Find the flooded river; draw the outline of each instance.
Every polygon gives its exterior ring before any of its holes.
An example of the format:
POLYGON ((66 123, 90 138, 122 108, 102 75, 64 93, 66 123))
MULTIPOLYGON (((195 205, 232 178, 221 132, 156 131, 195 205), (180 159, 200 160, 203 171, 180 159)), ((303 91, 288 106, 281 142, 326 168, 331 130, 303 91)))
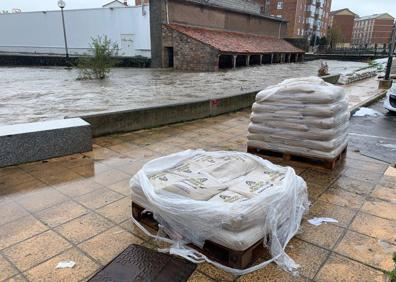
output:
MULTIPOLYGON (((268 65, 245 68, 215 73, 189 73, 157 69, 119 68, 113 70, 109 78, 103 81, 77 81, 77 70, 67 70, 63 68, 0 67, 0 125, 62 118, 66 116, 76 116, 85 114, 136 108, 148 106, 211 98, 259 90, 288 78, 316 75, 321 61, 312 61, 301 64, 286 64, 268 65)), ((366 65, 365 63, 354 62, 328 61, 329 68, 331 73, 348 72, 366 65)))

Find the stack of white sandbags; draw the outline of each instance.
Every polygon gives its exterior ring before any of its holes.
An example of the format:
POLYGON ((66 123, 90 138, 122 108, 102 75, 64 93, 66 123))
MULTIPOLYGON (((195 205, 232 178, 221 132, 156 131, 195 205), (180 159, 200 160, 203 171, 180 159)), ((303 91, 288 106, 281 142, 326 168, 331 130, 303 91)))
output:
MULTIPOLYGON (((186 246, 190 243, 202 248, 207 240, 236 251, 245 251, 263 239, 276 262, 283 267, 290 270, 296 266, 284 251, 285 246, 298 230, 303 214, 308 207, 307 186, 303 179, 295 174, 293 168, 277 166, 261 158, 247 153, 226 151, 208 152, 201 150, 189 150, 149 161, 130 181, 132 192, 132 201, 153 214, 162 230, 169 238, 152 234, 155 238, 173 244, 169 251, 173 254, 181 255, 190 260, 196 257, 197 251, 186 246), (266 240, 268 235, 270 240, 266 240)), ((199 254, 200 262, 207 261, 227 271, 240 275, 262 268, 273 260, 263 262, 251 268, 243 270, 224 267, 199 254)), ((136 225, 146 232, 146 228, 133 219, 136 225)))
POLYGON ((288 79, 277 85, 269 87, 257 94, 255 102, 252 107, 251 122, 249 126, 248 145, 250 147, 280 152, 287 152, 295 155, 325 159, 332 159, 338 156, 347 145, 347 133, 349 118, 348 103, 343 88, 325 82, 316 76, 304 78, 288 79))

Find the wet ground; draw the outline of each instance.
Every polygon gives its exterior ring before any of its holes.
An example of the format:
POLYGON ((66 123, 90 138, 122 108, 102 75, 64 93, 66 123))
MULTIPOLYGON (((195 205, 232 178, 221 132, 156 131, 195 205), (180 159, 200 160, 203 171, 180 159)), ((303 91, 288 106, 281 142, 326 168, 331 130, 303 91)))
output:
MULTIPOLYGON (((109 262, 130 244, 138 244, 150 248, 163 247, 138 230, 131 222, 131 199, 128 181, 139 170, 142 165, 151 159, 186 149, 227 150, 246 151, 246 137, 250 111, 246 110, 215 117, 148 130, 97 138, 92 152, 0 169, 0 281, 85 281, 103 266, 109 262), (77 265, 71 269, 55 269, 56 265, 63 260, 73 260, 77 265)), ((285 251, 300 265, 299 276, 295 277, 272 264, 263 269, 241 277, 234 277, 206 263, 200 265, 190 278, 190 282, 207 281, 324 281, 328 282, 341 281, 355 282, 387 281, 382 271, 393 269, 392 253, 396 251, 396 169, 383 162, 363 156, 350 149, 344 162, 336 170, 331 171, 292 162, 285 163, 277 159, 270 159, 275 163, 293 166, 296 171, 308 184, 309 198, 312 204, 309 212, 302 221, 302 232, 290 241, 285 251), (315 217, 333 217, 339 222, 312 226, 306 220, 315 217)), ((361 127, 362 132, 369 132, 368 128, 361 127)))
POLYGON ((386 110, 383 106, 383 100, 382 100, 369 107, 380 114, 376 116, 359 117, 355 116, 352 117, 349 131, 350 145, 352 149, 359 150, 363 154, 370 157, 387 162, 391 164, 396 164, 396 113, 386 110))
MULTIPOLYGON (((118 68, 113 70, 109 79, 102 81, 77 81, 77 70, 66 70, 62 68, 50 68, 0 67, 0 125, 46 120, 86 114, 142 107, 153 105, 165 104, 224 96, 259 90, 288 78, 316 75, 320 65, 320 61, 312 61, 301 64, 278 64, 244 68, 224 72, 210 73, 189 73, 157 69, 118 68)), ((328 61, 330 72, 335 73, 348 72, 366 65, 358 62, 328 61)))

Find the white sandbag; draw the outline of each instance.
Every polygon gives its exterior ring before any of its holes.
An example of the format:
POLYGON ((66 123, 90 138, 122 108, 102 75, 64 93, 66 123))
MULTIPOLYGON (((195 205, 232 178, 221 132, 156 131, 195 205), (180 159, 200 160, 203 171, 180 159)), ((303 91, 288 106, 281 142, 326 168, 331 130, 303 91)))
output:
POLYGON ((307 116, 296 118, 276 114, 272 113, 262 113, 252 112, 250 119, 252 123, 258 124, 262 124, 264 122, 280 122, 286 125, 282 128, 288 127, 292 127, 298 130, 305 130, 313 127, 325 129, 330 129, 341 125, 347 123, 350 117, 349 111, 341 112, 332 117, 326 118, 320 118, 312 116, 307 116))
POLYGON ((346 123, 337 127, 329 129, 325 129, 311 128, 307 131, 301 131, 284 128, 269 127, 265 124, 254 124, 249 124, 248 132, 252 134, 258 134, 280 136, 286 137, 292 139, 305 139, 323 141, 329 141, 334 139, 341 135, 346 134, 347 129, 348 127, 348 123, 346 123))
POLYGON ((157 191, 161 194, 168 192, 183 196, 195 200, 199 201, 203 200, 207 200, 224 190, 228 187, 219 181, 212 177, 206 174, 191 174, 190 177, 187 177, 171 185, 167 186, 162 189, 157 191))
POLYGON ((289 146, 300 147, 307 147, 311 149, 326 152, 330 152, 334 150, 344 144, 347 139, 347 133, 343 134, 331 140, 323 141, 312 140, 306 139, 299 139, 280 136, 273 134, 269 135, 265 134, 251 134, 249 133, 247 137, 248 140, 253 140, 267 142, 289 146))
POLYGON ((276 85, 268 87, 264 90, 258 93, 256 97, 256 103, 265 102, 277 102, 281 101, 290 104, 299 104, 303 103, 314 104, 330 104, 342 100, 345 96, 343 89, 334 85, 327 83, 318 77, 307 77, 303 78, 298 78, 288 79, 276 85))
POLYGON ((209 200, 209 201, 214 202, 218 202, 226 204, 228 203, 232 203, 244 201, 248 199, 248 198, 242 195, 235 192, 233 192, 229 190, 227 190, 216 195, 210 199, 209 200))
POLYGON ((340 101, 332 104, 308 105, 310 104, 303 105, 299 105, 284 103, 263 103, 265 102, 259 103, 255 102, 252 107, 252 112, 257 113, 273 113, 278 115, 282 115, 286 117, 297 117, 312 116, 316 117, 325 118, 333 117, 339 113, 344 112, 348 109, 348 102, 344 99, 340 101))
MULTIPOLYGON (((132 197, 142 198, 142 206, 152 212, 160 227, 170 238, 151 234, 138 222, 133 219, 134 223, 149 236, 173 244, 168 250, 171 254, 179 255, 196 263, 207 262, 236 275, 242 275, 264 267, 273 261, 285 269, 290 271, 295 270, 298 266, 284 251, 287 244, 298 230, 303 214, 308 209, 307 186, 301 177, 297 176, 292 168, 278 166, 260 158, 246 153, 220 151, 222 152, 206 152, 202 150, 188 150, 148 162, 129 182, 132 189, 132 197), (162 191, 155 188, 150 180, 150 176, 169 170, 183 163, 191 163, 191 160, 198 156, 206 156, 215 158, 223 158, 228 163, 211 170, 223 177, 224 184, 228 186, 238 179, 230 176, 222 170, 227 167, 234 170, 232 163, 242 159, 255 163, 256 169, 262 168, 270 174, 280 174, 284 177, 265 191, 245 200, 230 202, 219 201, 226 192, 221 192, 207 201, 198 201, 188 197, 162 191), (236 250, 245 250, 262 238, 266 239, 263 243, 269 250, 272 258, 257 265, 244 270, 230 268, 213 261, 197 251, 187 246, 190 242, 201 248, 206 240, 210 240, 236 250), (225 230, 225 226, 234 227, 240 231, 225 230), (244 226, 244 222, 250 222, 250 225, 244 226), (140 190, 144 196, 140 195, 140 190)), ((192 171, 199 174, 203 172, 192 171)), ((247 175, 239 175, 243 177, 247 175)))

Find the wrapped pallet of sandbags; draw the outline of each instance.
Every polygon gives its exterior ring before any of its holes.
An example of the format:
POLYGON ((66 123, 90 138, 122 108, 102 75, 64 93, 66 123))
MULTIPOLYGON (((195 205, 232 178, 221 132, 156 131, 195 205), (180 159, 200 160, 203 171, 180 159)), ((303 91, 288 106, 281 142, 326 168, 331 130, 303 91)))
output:
POLYGON ((171 248, 164 250, 197 263, 207 262, 236 275, 242 275, 264 267, 273 261, 285 269, 291 271, 295 270, 298 266, 285 252, 285 248, 289 241, 298 231, 303 214, 308 208, 307 186, 303 179, 295 174, 292 168, 279 166, 256 156, 247 153, 223 151, 215 152, 208 152, 201 150, 187 150, 148 162, 130 181, 133 205, 137 204, 147 212, 152 212, 161 232, 156 235, 152 234, 137 220, 133 218, 134 223, 148 235, 162 241, 171 243, 171 248), (205 255, 196 249, 202 247, 209 241, 238 253, 242 253, 260 244, 268 248, 272 258, 249 268, 238 268, 227 265, 205 255), (196 248, 190 248, 192 243, 196 248))
POLYGON ((251 122, 249 126, 248 147, 267 150, 299 156, 329 160, 336 159, 347 146, 347 133, 349 118, 348 103, 343 88, 328 83, 317 77, 306 77, 286 80, 274 86, 269 87, 257 94, 255 102, 252 107, 251 122))

